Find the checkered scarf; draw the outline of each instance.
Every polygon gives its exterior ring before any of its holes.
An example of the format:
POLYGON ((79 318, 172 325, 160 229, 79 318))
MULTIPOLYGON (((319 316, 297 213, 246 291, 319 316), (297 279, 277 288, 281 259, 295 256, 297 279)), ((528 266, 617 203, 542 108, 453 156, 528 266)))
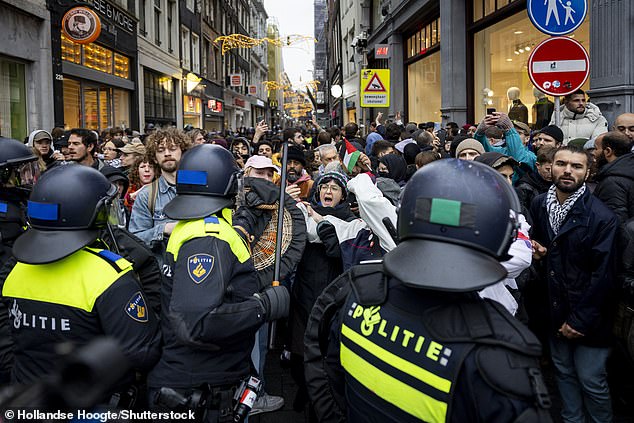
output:
POLYGON ((562 204, 560 204, 557 198, 555 185, 553 185, 549 188, 546 201, 549 218, 549 223, 556 236, 573 205, 584 193, 586 189, 585 183, 562 204))

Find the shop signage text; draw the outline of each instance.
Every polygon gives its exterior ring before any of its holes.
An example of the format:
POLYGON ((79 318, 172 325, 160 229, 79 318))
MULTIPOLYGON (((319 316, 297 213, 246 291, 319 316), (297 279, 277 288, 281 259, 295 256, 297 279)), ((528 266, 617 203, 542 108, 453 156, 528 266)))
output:
POLYGON ((100 14, 105 18, 114 23, 121 28, 131 33, 135 32, 134 31, 134 20, 129 16, 112 4, 104 0, 89 0, 92 4, 96 11, 100 14))
POLYGON ((255 85, 249 85, 248 88, 248 94, 251 95, 256 96, 257 94, 257 86, 255 85))
POLYGON ((375 47, 375 58, 389 58, 390 56, 389 45, 387 44, 377 44, 375 47))
POLYGON ((237 98, 234 98, 234 105, 244 108, 245 106, 245 101, 241 99, 237 98))
POLYGON ((218 113, 222 113, 223 109, 223 103, 220 101, 212 99, 207 100, 207 108, 212 112, 218 113))

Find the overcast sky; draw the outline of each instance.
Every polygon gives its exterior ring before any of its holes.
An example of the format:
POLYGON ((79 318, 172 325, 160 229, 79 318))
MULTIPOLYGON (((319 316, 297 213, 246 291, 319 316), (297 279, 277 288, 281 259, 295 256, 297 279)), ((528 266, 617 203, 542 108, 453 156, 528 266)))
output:
MULTIPOLYGON (((279 23, 280 36, 284 37, 289 35, 296 34, 314 37, 314 17, 313 0, 264 0, 265 9, 270 17, 276 17, 279 23)), ((301 80, 305 82, 313 79, 312 75, 314 54, 314 42, 304 42, 298 47, 284 47, 282 50, 285 70, 291 82, 295 84, 299 82, 301 75, 301 80)))

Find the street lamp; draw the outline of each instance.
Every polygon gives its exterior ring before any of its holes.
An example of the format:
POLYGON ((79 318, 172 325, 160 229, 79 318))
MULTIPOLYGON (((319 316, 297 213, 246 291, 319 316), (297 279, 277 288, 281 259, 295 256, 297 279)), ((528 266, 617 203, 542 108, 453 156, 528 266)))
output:
POLYGON ((333 85, 332 84, 330 91, 331 95, 336 98, 340 98, 342 96, 343 92, 343 90, 341 86, 337 84, 333 85))

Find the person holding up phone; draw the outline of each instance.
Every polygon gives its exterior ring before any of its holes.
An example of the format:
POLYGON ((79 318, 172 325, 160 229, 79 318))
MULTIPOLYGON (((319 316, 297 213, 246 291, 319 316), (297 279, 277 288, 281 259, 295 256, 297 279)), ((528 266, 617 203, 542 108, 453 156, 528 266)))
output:
POLYGON ((521 139, 512 122, 506 113, 498 112, 493 108, 487 108, 487 114, 482 120, 478 126, 474 138, 482 144, 486 152, 494 151, 514 158, 518 163, 528 165, 534 172, 536 169, 536 155, 523 144, 521 139), (499 133, 500 138, 503 142, 499 145, 494 145, 492 138, 494 133, 499 133))

